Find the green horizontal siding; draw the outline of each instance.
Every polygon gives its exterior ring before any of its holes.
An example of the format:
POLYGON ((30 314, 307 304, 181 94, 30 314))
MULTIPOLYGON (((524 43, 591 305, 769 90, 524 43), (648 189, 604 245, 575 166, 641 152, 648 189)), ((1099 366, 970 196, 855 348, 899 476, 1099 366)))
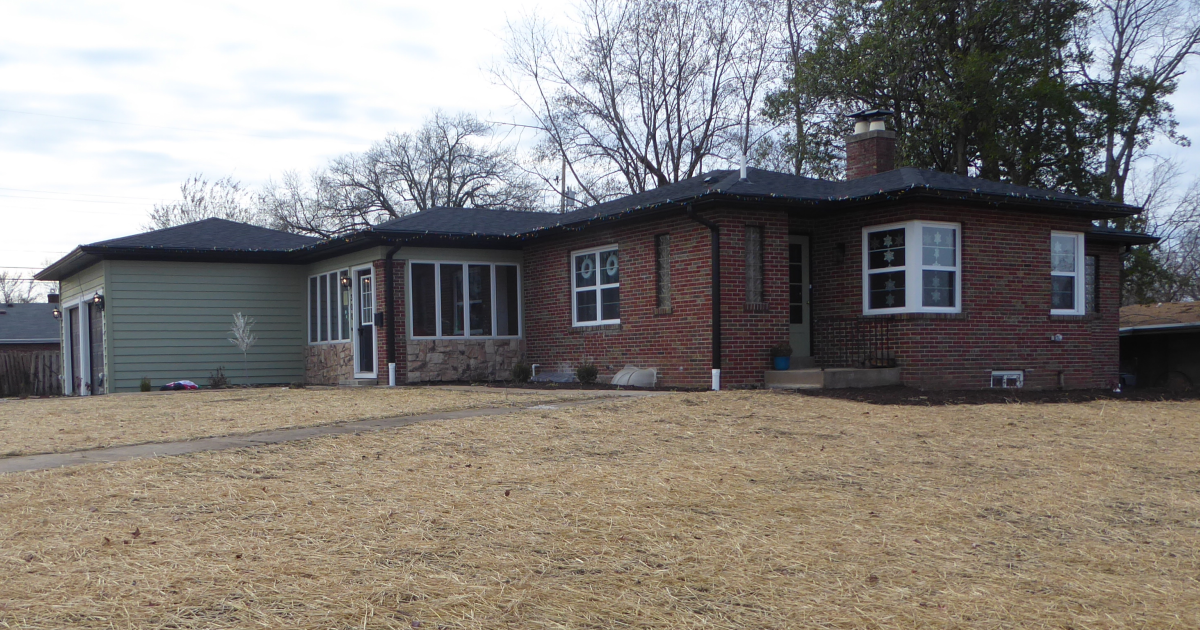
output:
POLYGON ((109 322, 111 385, 114 391, 136 391, 143 377, 149 377, 154 387, 170 381, 185 379, 206 385, 211 374, 221 366, 234 383, 279 383, 304 380, 306 278, 302 267, 283 265, 130 261, 108 261, 106 309, 109 322), (257 321, 252 330, 260 338, 246 356, 244 378, 243 355, 230 340, 233 314, 239 312, 257 321))

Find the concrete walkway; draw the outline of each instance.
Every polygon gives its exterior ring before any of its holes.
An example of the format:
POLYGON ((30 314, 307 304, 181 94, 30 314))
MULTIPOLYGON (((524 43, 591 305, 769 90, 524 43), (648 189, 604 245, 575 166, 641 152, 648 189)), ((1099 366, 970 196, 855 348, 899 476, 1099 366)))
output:
POLYGON ((591 404, 613 397, 639 397, 661 395, 658 391, 610 391, 587 392, 595 395, 586 399, 520 407, 485 408, 424 414, 391 418, 355 421, 300 428, 271 430, 242 435, 200 438, 182 441, 139 444, 61 453, 21 456, 0 459, 0 474, 31 471, 93 463, 118 462, 141 458, 179 455, 204 451, 254 447, 331 435, 354 434, 396 428, 427 421, 509 415, 530 409, 539 410, 591 404))

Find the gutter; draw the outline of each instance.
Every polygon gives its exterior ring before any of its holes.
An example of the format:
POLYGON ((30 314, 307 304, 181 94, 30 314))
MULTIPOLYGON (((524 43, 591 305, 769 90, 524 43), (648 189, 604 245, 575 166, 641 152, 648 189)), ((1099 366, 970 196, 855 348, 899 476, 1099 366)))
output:
POLYGON ((394 268, 393 259, 396 253, 401 249, 401 245, 393 245, 386 254, 384 271, 385 285, 385 316, 387 320, 386 329, 388 372, 388 386, 393 388, 396 384, 396 352, 395 348, 396 342, 396 335, 394 305, 394 268))
POLYGON ((712 283, 712 311, 711 315, 712 323, 711 343, 712 347, 712 391, 720 391, 720 376, 722 364, 721 308, 720 241, 720 229, 718 225, 701 217, 696 213, 690 203, 686 210, 688 218, 708 228, 711 233, 712 283))

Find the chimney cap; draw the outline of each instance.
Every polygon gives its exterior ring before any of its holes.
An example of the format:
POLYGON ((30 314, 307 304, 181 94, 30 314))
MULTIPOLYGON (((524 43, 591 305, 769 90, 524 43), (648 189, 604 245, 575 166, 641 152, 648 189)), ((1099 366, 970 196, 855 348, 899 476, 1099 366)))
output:
POLYGON ((866 121, 866 122, 883 120, 894 115, 893 111, 882 108, 871 108, 852 113, 845 114, 846 117, 852 118, 858 121, 866 121))

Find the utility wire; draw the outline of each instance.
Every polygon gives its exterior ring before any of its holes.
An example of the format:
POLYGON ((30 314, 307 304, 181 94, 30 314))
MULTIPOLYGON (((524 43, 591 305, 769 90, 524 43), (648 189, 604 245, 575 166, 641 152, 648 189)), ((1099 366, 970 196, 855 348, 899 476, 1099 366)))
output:
POLYGON ((118 195, 112 195, 89 193, 76 193, 31 189, 12 188, 0 187, 1 190, 24 192, 31 192, 47 194, 83 196, 115 198, 135 199, 144 200, 157 201, 160 199, 154 198, 141 197, 118 195))
POLYGON ((230 131, 218 131, 179 127, 115 121, 82 117, 68 116, 4 109, 0 109, 1 112, 25 115, 84 121, 127 126, 176 130, 208 134, 220 134, 273 139, 280 139, 280 136, 272 136, 257 134, 249 134, 230 131))

